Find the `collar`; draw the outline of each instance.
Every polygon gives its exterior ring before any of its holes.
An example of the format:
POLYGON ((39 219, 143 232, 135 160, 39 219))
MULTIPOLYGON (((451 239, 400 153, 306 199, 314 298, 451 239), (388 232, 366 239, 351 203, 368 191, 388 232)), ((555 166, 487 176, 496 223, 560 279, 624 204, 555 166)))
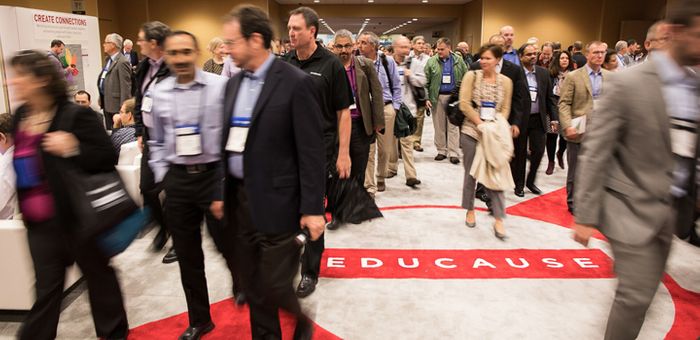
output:
POLYGON ((449 60, 452 60, 452 53, 451 51, 448 58, 443 60, 443 59, 438 56, 438 60, 443 63, 445 63, 449 60))
POLYGON ((111 61, 115 61, 118 56, 119 56, 120 52, 117 52, 112 55, 110 55, 110 58, 113 60, 111 61))
POLYGON ((588 63, 585 66, 588 75, 594 74, 595 75, 602 75, 602 66, 601 68, 597 73, 590 67, 588 63))
POLYGON ((10 158, 10 160, 13 156, 14 151, 15 147, 15 145, 11 145, 4 153, 0 153, 0 158, 6 157, 6 156, 10 158))
POLYGON ((501 58, 498 63, 496 68, 497 72, 498 73, 500 74, 503 68, 504 62, 504 58, 501 58))
POLYGON ((524 70, 526 74, 527 75, 531 74, 536 75, 536 66, 533 66, 532 72, 531 70, 530 72, 527 68, 523 67, 524 70))
POLYGON ((666 51, 658 51, 651 54, 651 60, 655 63, 659 70, 658 74, 664 84, 676 84, 680 83, 687 84, 697 87, 698 83, 690 68, 679 66, 670 56, 666 51))
POLYGON ((517 53, 515 49, 514 49, 511 45, 510 50, 508 50, 504 51, 504 54, 516 54, 517 56, 517 53))
POLYGON ((181 84, 177 82, 177 76, 173 74, 174 80, 174 84, 173 88, 187 90, 191 89, 194 85, 198 84, 202 85, 206 85, 207 83, 204 73, 201 69, 197 68, 196 67, 195 73, 195 77, 193 81, 189 83, 185 84, 181 84))
POLYGON ((157 60, 152 60, 154 59, 148 58, 148 60, 149 64, 153 67, 159 68, 162 63, 163 63, 164 59, 164 57, 162 57, 157 60))
POLYGON ((292 52, 292 58, 297 60, 301 62, 307 62, 314 59, 321 58, 322 54, 325 49, 325 47, 316 42, 317 47, 316 49, 308 59, 301 61, 298 57, 296 49, 295 48, 292 52))
POLYGON ((253 80, 262 80, 264 81, 271 66, 275 58, 273 54, 269 53, 267 58, 264 62, 255 72, 245 71, 244 76, 253 80))

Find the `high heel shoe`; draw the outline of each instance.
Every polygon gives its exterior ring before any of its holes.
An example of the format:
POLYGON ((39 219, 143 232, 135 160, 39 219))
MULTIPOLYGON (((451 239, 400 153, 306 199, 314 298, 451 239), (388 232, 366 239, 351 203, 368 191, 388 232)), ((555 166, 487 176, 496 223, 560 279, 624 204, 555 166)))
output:
POLYGON ((500 232, 496 230, 496 225, 494 224, 493 228, 495 237, 502 241, 505 241, 507 238, 506 234, 500 232))

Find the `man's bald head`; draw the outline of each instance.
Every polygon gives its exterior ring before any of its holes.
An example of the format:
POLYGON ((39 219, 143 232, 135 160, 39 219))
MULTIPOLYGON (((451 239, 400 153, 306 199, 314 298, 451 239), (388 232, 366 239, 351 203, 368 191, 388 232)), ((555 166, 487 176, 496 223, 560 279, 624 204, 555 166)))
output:
POLYGON ((505 41, 505 45, 506 49, 507 49, 511 48, 514 42, 514 30, 512 26, 507 25, 502 27, 501 26, 500 32, 499 30, 501 37, 502 35, 505 41))
POLYGON ((411 45, 411 41, 407 37, 403 36, 395 36, 392 41, 392 45, 394 49, 394 53, 395 57, 401 59, 407 56, 410 52, 411 45))

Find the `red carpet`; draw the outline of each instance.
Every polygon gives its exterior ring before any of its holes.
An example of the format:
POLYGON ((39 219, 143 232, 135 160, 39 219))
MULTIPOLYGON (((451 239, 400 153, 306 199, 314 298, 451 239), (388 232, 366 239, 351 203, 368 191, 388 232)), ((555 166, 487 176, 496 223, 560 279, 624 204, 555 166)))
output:
MULTIPOLYGON (((251 339, 251 332, 249 320, 249 312, 247 306, 241 307, 236 307, 231 298, 211 305, 211 314, 216 327, 212 332, 201 338, 205 340, 218 340, 251 339)), ((187 312, 170 317, 145 324, 131 330, 128 339, 133 340, 176 339, 188 327, 188 321, 187 312)), ((283 339, 292 339, 295 323, 294 319, 289 313, 281 312, 280 316, 283 334, 283 339)), ((315 325, 315 331, 313 339, 318 340, 335 340, 340 338, 332 334, 319 326, 315 325)))

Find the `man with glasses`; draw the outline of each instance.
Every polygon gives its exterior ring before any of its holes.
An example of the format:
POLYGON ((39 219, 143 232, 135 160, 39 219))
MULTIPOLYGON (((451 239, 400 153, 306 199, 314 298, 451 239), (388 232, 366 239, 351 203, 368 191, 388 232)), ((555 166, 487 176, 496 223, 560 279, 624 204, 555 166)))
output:
POLYGON ((118 113, 121 107, 122 103, 132 96, 132 68, 128 59, 121 52, 123 40, 121 36, 115 33, 110 33, 105 38, 103 45, 103 50, 109 57, 106 59, 104 67, 98 79, 98 86, 100 97, 100 105, 104 112, 105 118, 105 125, 108 130, 113 129, 113 116, 118 113))
POLYGON ((561 97, 559 103, 559 121, 567 143, 567 160, 568 164, 567 181, 567 203, 569 212, 574 213, 574 182, 577 162, 582 140, 586 130, 586 123, 589 116, 595 109, 598 101, 603 91, 604 80, 610 73, 602 68, 607 48, 605 43, 598 41, 593 41, 586 46, 587 53, 585 66, 571 72, 565 79, 560 88, 561 97))

